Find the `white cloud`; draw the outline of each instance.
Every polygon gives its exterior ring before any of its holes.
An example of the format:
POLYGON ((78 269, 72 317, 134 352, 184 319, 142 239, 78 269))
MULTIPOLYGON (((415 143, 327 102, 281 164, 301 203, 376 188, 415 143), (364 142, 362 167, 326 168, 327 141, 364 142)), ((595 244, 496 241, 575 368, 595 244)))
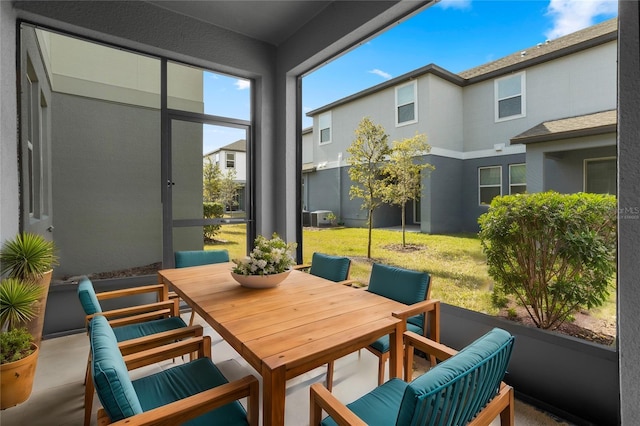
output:
POLYGON ((553 28, 546 32, 545 36, 551 40, 590 26, 594 24, 594 18, 598 16, 613 16, 617 15, 617 0, 551 0, 547 9, 547 14, 551 16, 553 20, 553 28))
POLYGON ((471 7, 472 0, 439 0, 441 1, 437 4, 444 9, 459 9, 463 10, 470 9, 471 7))
POLYGON ((391 74, 388 73, 378 69, 374 69, 367 72, 377 75, 387 80, 392 78, 391 74))
POLYGON ((250 81, 248 80, 239 79, 234 83, 237 89, 240 90, 250 89, 250 81))

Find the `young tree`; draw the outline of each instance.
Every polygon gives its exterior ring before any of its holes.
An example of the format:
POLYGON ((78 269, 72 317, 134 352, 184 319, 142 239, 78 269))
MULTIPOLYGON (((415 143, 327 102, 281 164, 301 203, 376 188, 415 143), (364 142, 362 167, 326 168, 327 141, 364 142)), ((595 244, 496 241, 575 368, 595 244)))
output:
POLYGON ((481 244, 486 255, 490 275, 496 282, 494 289, 495 294, 514 295, 519 303, 524 306, 537 327, 545 329, 555 329, 580 308, 590 308, 602 305, 609 294, 610 280, 615 273, 617 208, 615 196, 583 193, 570 194, 546 193, 512 195, 494 198, 488 212, 479 217, 481 244))
POLYGON ((218 201, 224 205, 230 211, 234 206, 238 205, 237 197, 238 193, 238 185, 236 182, 236 173, 235 169, 227 169, 226 173, 222 174, 222 177, 220 183, 220 191, 218 197, 218 201))
POLYGON ((211 158, 207 157, 206 162, 203 167, 203 202, 212 202, 217 201, 218 195, 220 192, 221 180, 222 174, 218 164, 213 165, 211 158))
MULTIPOLYGON (((234 169, 230 169, 223 173, 218 164, 213 164, 209 157, 203 167, 203 208, 204 218, 210 219, 215 218, 222 218, 227 208, 231 209, 237 202, 238 185, 235 181, 236 177, 236 173, 234 169)), ((217 233, 220 229, 220 225, 204 225, 204 237, 205 241, 213 241, 217 233)))
POLYGON ((367 257, 371 258, 372 227, 374 210, 382 203, 383 189, 385 185, 382 172, 386 158, 391 152, 387 142, 388 136, 382 126, 374 124, 369 118, 364 117, 355 131, 356 138, 347 151, 350 155, 346 162, 351 166, 348 171, 350 178, 355 184, 350 187, 350 198, 363 198, 361 209, 367 209, 368 238, 367 257))
POLYGON ((383 190, 383 201, 387 203, 401 206, 402 242, 402 246, 406 247, 406 204, 411 201, 419 198, 423 187, 421 179, 421 172, 424 170, 431 171, 436 168, 428 163, 420 163, 418 157, 430 152, 431 148, 426 141, 426 135, 417 133, 414 137, 392 142, 392 151, 390 155, 388 163, 384 167, 383 171, 387 179, 387 184, 383 190))

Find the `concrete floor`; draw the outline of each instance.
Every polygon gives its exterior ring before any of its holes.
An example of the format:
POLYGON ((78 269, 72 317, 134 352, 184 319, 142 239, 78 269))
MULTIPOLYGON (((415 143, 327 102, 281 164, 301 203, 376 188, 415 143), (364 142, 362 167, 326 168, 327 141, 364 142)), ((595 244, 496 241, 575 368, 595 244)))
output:
MULTIPOLYGON (((0 422, 1 426, 26 425, 82 425, 83 415, 84 376, 88 351, 88 337, 83 333, 43 341, 37 368, 33 392, 29 400, 24 403, 0 412, 0 422)), ((361 351, 360 356, 355 353, 336 361, 335 367, 333 392, 340 401, 350 402, 374 388, 377 384, 377 358, 367 351, 361 351)), ((320 367, 289 381, 287 385, 286 416, 286 425, 297 426, 308 425, 309 401, 309 387, 312 383, 324 381, 326 368, 320 367)), ((205 323, 200 321, 205 329, 205 333, 212 336, 213 345, 212 349, 213 359, 228 380, 238 379, 248 374, 259 376, 244 360, 205 323)), ((516 400, 516 426, 568 425, 569 424, 516 400)), ((162 368, 171 368, 172 362, 150 367, 132 372, 132 376, 144 375, 162 368)), ((94 401, 92 425, 96 424, 95 416, 99 403, 96 396, 94 401)), ((495 420, 492 425, 499 425, 499 421, 495 420)))

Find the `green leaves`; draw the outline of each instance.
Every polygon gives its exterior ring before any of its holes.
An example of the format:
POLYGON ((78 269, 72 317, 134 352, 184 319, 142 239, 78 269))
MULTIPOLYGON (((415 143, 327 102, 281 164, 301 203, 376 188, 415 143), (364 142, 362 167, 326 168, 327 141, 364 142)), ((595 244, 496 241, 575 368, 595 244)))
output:
POLYGON ((42 289, 38 284, 16 278, 6 278, 0 284, 0 323, 3 328, 13 329, 28 322, 36 316, 35 303, 42 293, 42 289))
POLYGON ((602 305, 609 293, 611 280, 615 273, 617 201, 614 196, 582 193, 574 194, 560 194, 553 192, 532 194, 519 194, 494 198, 488 212, 479 218, 481 244, 486 255, 491 277, 497 282, 497 291, 515 296, 527 309, 534 322, 541 328, 555 328, 568 319, 577 309, 594 307, 602 305))
POLYGON ((31 341, 32 335, 24 328, 19 328, 0 334, 0 364, 3 364, 17 361, 29 355, 33 352, 31 341))
POLYGON ((40 277, 46 272, 52 269, 53 266, 57 264, 57 259, 53 242, 45 240, 42 236, 31 233, 20 233, 12 240, 6 241, 0 252, 0 264, 1 262, 0 275, 8 272, 10 277, 16 277, 24 279, 31 279, 40 277))

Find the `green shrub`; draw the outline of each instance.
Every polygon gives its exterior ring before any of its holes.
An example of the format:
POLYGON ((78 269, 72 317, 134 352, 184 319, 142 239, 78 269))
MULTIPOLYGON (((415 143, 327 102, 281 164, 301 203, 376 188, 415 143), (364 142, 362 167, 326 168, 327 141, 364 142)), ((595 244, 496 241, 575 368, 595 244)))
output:
POLYGON ((537 328, 554 329, 570 318, 579 309, 601 306, 609 295, 611 278, 615 275, 617 210, 615 196, 580 193, 564 195, 553 192, 531 194, 519 194, 494 198, 488 211, 479 218, 481 244, 487 260, 489 274, 496 282, 494 292, 515 296, 517 302, 524 306, 537 328))
POLYGON ((32 335, 28 332, 26 328, 16 328, 5 332, 0 333, 0 364, 2 364, 17 361, 29 355, 33 352, 32 342, 32 335))
MULTIPOLYGON (((222 203, 216 202, 203 202, 203 208, 204 218, 208 219, 221 218, 224 216, 225 207, 222 203)), ((204 242, 211 242, 215 240, 215 235, 219 232, 221 225, 204 225, 204 242)))

